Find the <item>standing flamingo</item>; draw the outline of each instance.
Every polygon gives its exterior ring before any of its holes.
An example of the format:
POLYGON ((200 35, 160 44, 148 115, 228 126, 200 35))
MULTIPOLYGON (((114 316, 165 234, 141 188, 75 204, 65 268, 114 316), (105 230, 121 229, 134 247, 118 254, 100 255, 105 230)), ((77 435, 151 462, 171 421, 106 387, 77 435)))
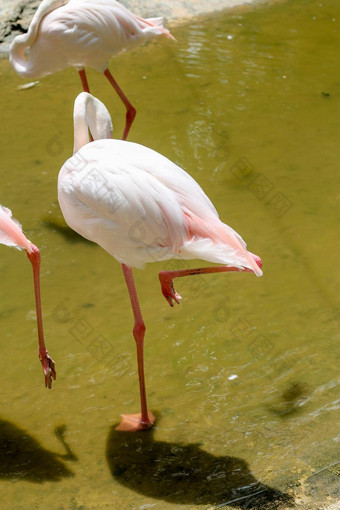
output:
POLYGON ((22 231, 21 225, 17 221, 12 218, 12 214, 10 210, 0 205, 0 243, 21 249, 25 249, 28 257, 32 265, 33 271, 37 322, 39 351, 38 349, 39 358, 41 362, 44 374, 46 387, 52 388, 52 379, 56 379, 55 363, 49 355, 45 343, 44 338, 41 307, 40 286, 40 254, 39 249, 26 238, 22 231))
POLYGON ((12 65, 19 75, 32 78, 39 78, 72 66, 78 70, 84 91, 89 92, 89 87, 84 67, 89 66, 104 74, 115 90, 126 107, 126 123, 122 139, 126 139, 136 114, 136 111, 119 86, 108 69, 108 62, 111 57, 130 49, 157 36, 164 35, 169 38, 174 39, 170 32, 162 27, 162 18, 143 19, 135 15, 115 0, 43 0, 35 14, 32 20, 27 33, 16 37, 10 47, 9 57, 12 65), (26 59, 27 49, 30 50, 26 59))
POLYGON ((244 241, 233 229, 221 222, 213 205, 201 188, 190 175, 166 158, 151 149, 131 142, 110 139, 112 128, 110 116, 104 105, 90 94, 83 92, 76 99, 74 107, 74 155, 66 161, 60 171, 58 181, 58 199, 64 218, 71 228, 87 239, 97 243, 121 263, 130 298, 135 321, 133 331, 136 343, 141 402, 141 414, 123 415, 118 430, 139 430, 151 427, 155 419, 147 409, 144 375, 143 352, 145 328, 133 278, 132 267, 142 268, 146 262, 166 260, 172 258, 187 259, 200 258, 211 262, 225 264, 221 266, 160 272, 159 277, 163 294, 172 307, 174 301, 179 303, 180 298, 173 286, 173 278, 196 274, 236 271, 250 271, 261 277, 261 259, 247 251, 244 241), (89 144, 89 130, 95 140, 89 144))

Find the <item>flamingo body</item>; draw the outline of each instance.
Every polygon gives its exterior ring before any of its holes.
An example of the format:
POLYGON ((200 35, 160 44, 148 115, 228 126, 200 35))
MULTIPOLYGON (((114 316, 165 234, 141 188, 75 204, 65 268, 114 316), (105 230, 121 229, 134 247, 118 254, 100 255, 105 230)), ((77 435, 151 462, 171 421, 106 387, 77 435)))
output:
POLYGON ((66 221, 70 227, 86 238, 97 243, 121 263, 131 267, 143 267, 145 263, 175 258, 186 259, 200 259, 232 266, 252 269, 259 277, 262 273, 252 254, 247 251, 244 241, 233 229, 221 222, 213 205, 200 186, 182 169, 163 156, 148 148, 134 143, 118 140, 97 140, 84 146, 64 164, 59 174, 58 187, 59 202, 66 221))
POLYGON ((143 19, 135 15, 118 2, 114 0, 43 0, 33 18, 27 33, 16 37, 10 46, 10 61, 17 73, 25 77, 39 78, 72 66, 80 70, 87 66, 91 67, 101 72, 108 68, 109 58, 163 34, 172 39, 170 34, 162 25, 162 18, 143 19), (29 54, 27 59, 24 53, 29 47, 29 54))
POLYGON ((160 272, 159 277, 163 294, 171 306, 181 299, 173 287, 173 278, 204 273, 236 271, 254 272, 258 276, 262 275, 260 258, 247 251, 244 241, 233 229, 221 222, 213 205, 202 189, 188 173, 157 152, 138 144, 111 139, 112 127, 110 116, 105 106, 90 94, 83 92, 76 98, 74 108, 74 154, 61 168, 58 179, 58 200, 65 219, 70 227, 84 237, 100 245, 121 263, 134 316, 133 334, 136 344, 141 406, 141 414, 124 415, 118 429, 132 431, 148 429, 154 422, 156 417, 147 409, 143 352, 145 327, 133 278, 132 267, 143 267, 145 263, 176 258, 186 259, 199 258, 224 265, 215 267, 160 272), (89 129, 94 140, 89 144, 89 129))
POLYGON ((16 37, 10 47, 9 57, 12 65, 19 75, 26 77, 32 77, 39 78, 71 66, 77 68, 85 93, 90 91, 84 67, 89 66, 103 73, 123 103, 126 109, 126 119, 122 139, 126 139, 136 114, 136 110, 124 93, 108 69, 108 62, 111 57, 136 46, 162 34, 169 38, 174 39, 170 32, 163 27, 161 18, 154 18, 144 19, 135 15, 115 0, 43 0, 33 18, 27 33, 16 37))

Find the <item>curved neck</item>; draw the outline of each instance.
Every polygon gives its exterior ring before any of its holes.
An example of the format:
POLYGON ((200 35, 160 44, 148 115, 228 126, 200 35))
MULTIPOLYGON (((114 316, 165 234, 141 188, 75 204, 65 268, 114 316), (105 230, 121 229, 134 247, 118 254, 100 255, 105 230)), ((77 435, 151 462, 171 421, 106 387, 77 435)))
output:
POLYGON ((69 2, 69 0, 43 0, 40 4, 31 21, 26 37, 27 45, 30 46, 33 44, 37 37, 39 29, 41 23, 43 18, 48 14, 54 10, 63 6, 69 2))
POLYGON ((9 58, 12 65, 18 74, 27 77, 34 76, 34 72, 31 68, 29 60, 25 56, 26 49, 32 46, 38 37, 39 28, 43 18, 52 11, 66 4, 70 0, 43 0, 35 13, 31 22, 27 34, 18 35, 11 44, 9 52, 9 58))
POLYGON ((111 138, 112 130, 112 124, 110 115, 104 104, 87 92, 82 92, 77 97, 74 104, 74 111, 73 115, 74 127, 74 144, 73 153, 75 153, 90 141, 89 134, 89 130, 94 140, 111 138))
POLYGON ((79 102, 79 95, 74 104, 73 120, 74 124, 74 141, 73 154, 75 154, 79 149, 90 141, 89 134, 89 125, 87 117, 87 111, 88 99, 85 99, 79 102))

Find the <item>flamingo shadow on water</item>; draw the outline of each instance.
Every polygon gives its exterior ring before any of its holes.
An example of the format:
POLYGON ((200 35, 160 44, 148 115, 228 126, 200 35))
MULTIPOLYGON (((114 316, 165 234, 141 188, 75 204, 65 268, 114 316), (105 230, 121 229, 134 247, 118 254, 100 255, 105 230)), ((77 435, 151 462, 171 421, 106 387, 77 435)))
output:
POLYGON ((224 456, 215 456, 201 448, 200 444, 192 443, 186 444, 158 441, 153 437, 155 428, 134 433, 118 431, 112 426, 109 433, 106 448, 106 457, 113 478, 123 485, 145 496, 163 500, 175 504, 188 504, 203 505, 214 504, 217 508, 229 505, 233 507, 266 510, 277 508, 277 503, 294 506, 293 498, 289 495, 268 486, 256 479, 251 472, 246 461, 238 457, 224 456))
POLYGON ((59 454, 51 451, 45 448, 25 430, 6 420, 0 419, 0 479, 23 479, 30 482, 39 483, 46 481, 60 481, 64 478, 75 476, 73 473, 63 461, 76 461, 77 459, 66 442, 65 437, 66 426, 64 425, 55 428, 55 434, 67 453, 59 454))
POLYGON ((42 221, 42 226, 50 230, 54 233, 56 233, 63 237, 66 242, 74 244, 79 243, 85 244, 89 246, 96 246, 92 242, 87 240, 69 227, 62 221, 58 219, 51 218, 45 219, 45 217, 42 221))

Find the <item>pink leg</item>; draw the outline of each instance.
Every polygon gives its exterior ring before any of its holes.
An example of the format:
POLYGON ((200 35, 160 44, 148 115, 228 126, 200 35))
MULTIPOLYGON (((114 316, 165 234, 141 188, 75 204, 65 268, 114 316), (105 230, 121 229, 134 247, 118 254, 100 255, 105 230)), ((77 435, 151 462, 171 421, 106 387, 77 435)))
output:
POLYGON ((85 69, 81 69, 83 70, 78 71, 82 84, 84 92, 90 93, 89 85, 88 84, 87 77, 85 71, 85 69))
MULTIPOLYGON (((86 74, 85 69, 81 69, 83 70, 78 71, 82 84, 84 92, 90 93, 90 91, 86 74)), ((93 141, 93 138, 91 132, 90 135, 90 140, 93 141)))
POLYGON ((146 390, 145 387, 143 350, 145 331, 145 325, 142 316, 133 277, 132 269, 122 263, 122 268, 126 282, 129 294, 135 321, 133 332, 137 349, 137 359, 140 391, 141 407, 141 413, 132 415, 122 415, 122 420, 116 429, 126 431, 135 431, 148 429, 153 425, 155 418, 152 413, 147 410, 146 390))
POLYGON ((117 83, 108 69, 104 70, 104 74, 113 87, 124 104, 127 110, 126 117, 126 122, 122 140, 126 140, 130 129, 136 115, 136 109, 132 105, 123 92, 117 83))
POLYGON ((52 379, 56 379, 55 363, 49 355, 45 345, 43 329, 41 306, 40 285, 40 253, 38 248, 32 244, 32 252, 27 254, 33 268, 34 285, 36 308, 37 324, 38 330, 39 356, 43 369, 45 377, 45 387, 52 388, 52 379))
MULTIPOLYGON (((188 269, 173 271, 162 271, 159 273, 159 277, 163 294, 167 301, 169 302, 170 306, 174 306, 173 300, 179 304, 181 297, 175 290, 173 284, 173 279, 175 278, 194 275, 201 274, 215 273, 226 272, 254 272, 250 269, 246 268, 243 269, 235 267, 223 266, 217 266, 213 267, 200 268, 192 269, 188 269)), ((257 256, 254 257, 259 267, 262 267, 262 263, 261 259, 257 256)))

